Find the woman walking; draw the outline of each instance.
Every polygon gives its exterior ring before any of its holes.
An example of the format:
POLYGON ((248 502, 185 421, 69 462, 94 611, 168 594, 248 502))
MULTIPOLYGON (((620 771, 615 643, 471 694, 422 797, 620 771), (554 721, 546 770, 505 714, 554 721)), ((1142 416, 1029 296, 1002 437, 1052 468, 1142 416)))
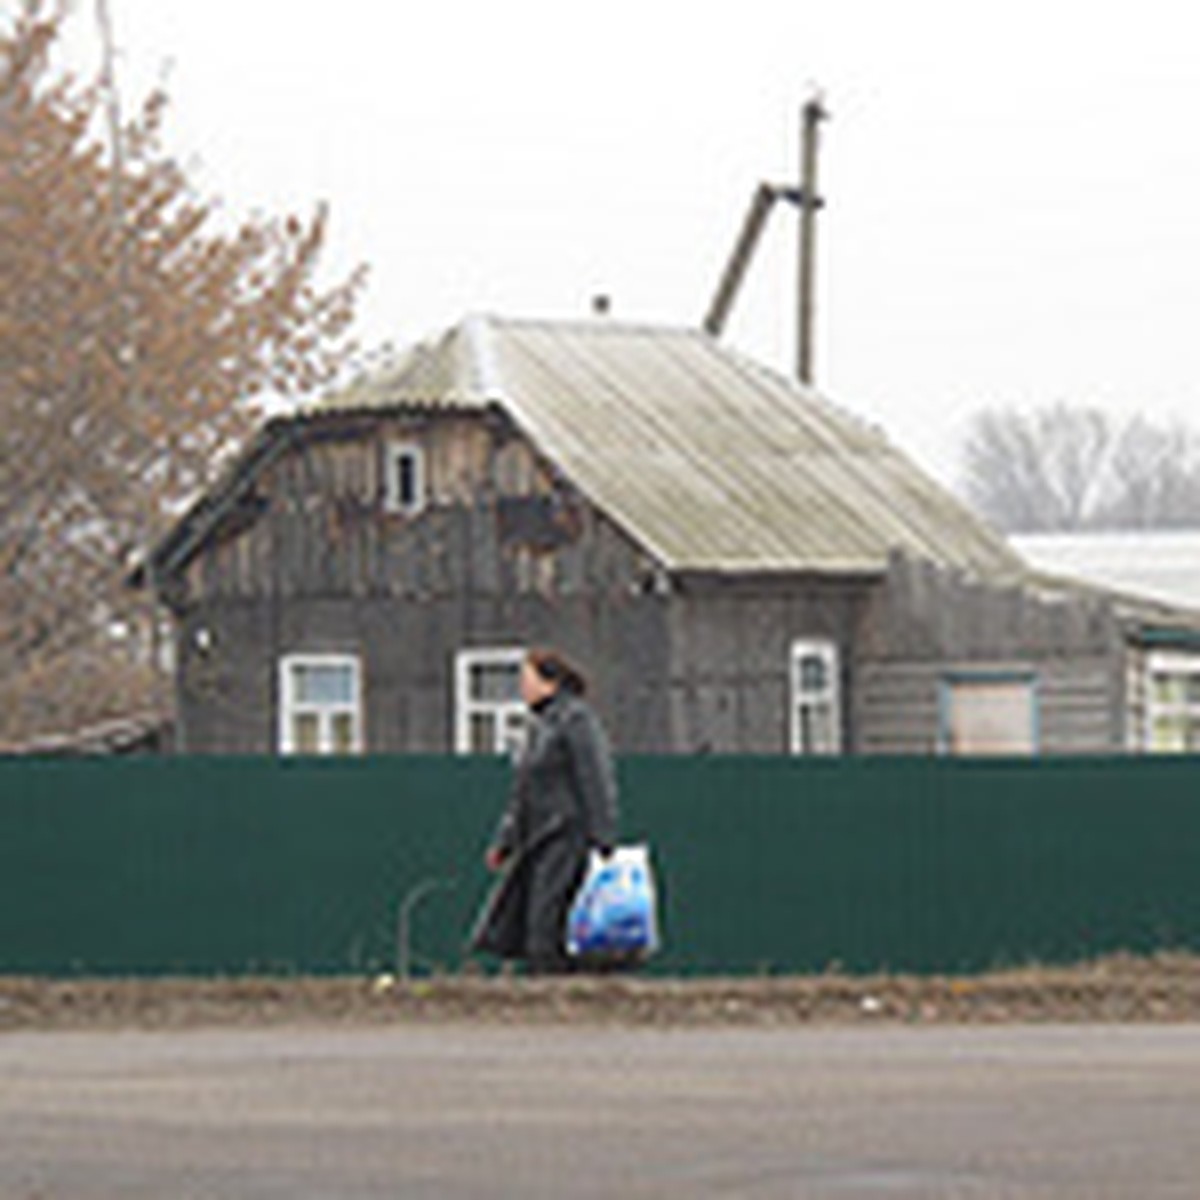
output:
POLYGON ((526 961, 532 973, 553 973, 570 969, 565 940, 567 913, 586 871, 589 848, 610 851, 615 842, 617 818, 615 774, 607 737, 596 715, 584 699, 587 684, 579 670, 554 650, 532 650, 523 660, 520 683, 522 697, 529 710, 528 736, 517 766, 508 804, 484 859, 490 870, 502 873, 476 928, 472 947, 506 958, 526 961))

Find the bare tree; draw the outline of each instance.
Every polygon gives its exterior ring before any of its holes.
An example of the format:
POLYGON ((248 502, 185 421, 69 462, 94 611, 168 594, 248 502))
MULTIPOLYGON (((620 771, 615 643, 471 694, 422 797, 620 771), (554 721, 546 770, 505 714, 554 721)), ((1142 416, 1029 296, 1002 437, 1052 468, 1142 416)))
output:
POLYGON ((1200 526, 1200 454, 1195 434, 1178 422, 1162 425, 1139 416, 1122 423, 1093 408, 1060 404, 1027 412, 1005 407, 981 410, 972 420, 964 446, 964 491, 969 502, 998 528, 1007 532, 1025 532, 1200 526))
POLYGON ((1196 435, 1179 421, 1159 426, 1139 416, 1133 419, 1120 431, 1109 462, 1109 482, 1105 506, 1098 515, 1098 523, 1117 528, 1194 527, 1200 524, 1200 455, 1196 435))
POLYGON ((1083 528, 1100 503, 1101 471, 1114 435, 1109 421, 1100 410, 1059 404, 1027 413, 1009 408, 987 408, 974 417, 964 446, 966 495, 969 502, 998 528, 1012 532, 1083 528))
POLYGON ((135 626, 123 580, 132 552, 160 529, 257 422, 256 397, 298 395, 330 380, 354 351, 348 332, 363 274, 321 291, 313 282, 326 235, 327 213, 234 223, 203 198, 162 144, 167 97, 153 93, 121 129, 121 154, 113 155, 100 138, 105 94, 100 80, 77 81, 54 70, 51 57, 65 17, 43 0, 22 0, 10 27, 0 37, 0 301, 0 738, 125 711, 146 700, 145 664, 119 652, 115 633, 135 626))

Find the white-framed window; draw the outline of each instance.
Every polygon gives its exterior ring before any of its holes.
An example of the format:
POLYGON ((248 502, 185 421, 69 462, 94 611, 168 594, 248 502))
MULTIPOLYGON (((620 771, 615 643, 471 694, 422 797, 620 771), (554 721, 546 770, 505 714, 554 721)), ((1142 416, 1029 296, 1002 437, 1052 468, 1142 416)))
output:
POLYGON ((940 748, 943 753, 955 755, 1031 755, 1037 752, 1039 744, 1039 723, 1036 678, 1032 673, 1012 672, 951 672, 942 679, 940 703, 941 719, 940 748))
POLYGON ((1145 737, 1145 749, 1152 753, 1200 753, 1200 655, 1168 651, 1154 651, 1147 656, 1147 703, 1145 737))
POLYGON ((426 500, 426 475, 424 450, 420 445, 410 442, 388 442, 384 451, 384 504, 387 511, 407 515, 414 515, 424 508, 426 500))
POLYGON ((461 650, 456 656, 455 715, 455 750, 462 754, 515 754, 523 745, 526 727, 526 710, 520 694, 520 673, 525 654, 525 649, 506 647, 461 650))
POLYGON ((279 663, 279 750, 286 754, 352 754, 363 751, 361 661, 354 655, 297 653, 284 656, 279 663))
POLYGON ((836 644, 828 640, 803 640, 792 643, 790 659, 790 747, 793 755, 840 754, 842 743, 840 709, 838 655, 836 644))

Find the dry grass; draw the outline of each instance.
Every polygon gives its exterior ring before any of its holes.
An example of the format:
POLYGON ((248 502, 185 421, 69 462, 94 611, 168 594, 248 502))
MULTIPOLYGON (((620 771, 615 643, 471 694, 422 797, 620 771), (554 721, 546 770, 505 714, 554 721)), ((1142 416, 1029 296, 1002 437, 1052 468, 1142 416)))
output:
POLYGON ((385 977, 195 979, 191 978, 52 980, 0 977, 0 1031, 93 1028, 183 1029, 210 1026, 257 1026, 304 1023, 361 1024, 461 1022, 630 1025, 658 1027, 892 1023, 1167 1022, 1200 1021, 1200 956, 1162 953, 1151 957, 1115 956, 1072 966, 1029 966, 969 976, 851 975, 836 973, 795 977, 674 979, 623 975, 542 979, 450 977, 404 982, 385 977))

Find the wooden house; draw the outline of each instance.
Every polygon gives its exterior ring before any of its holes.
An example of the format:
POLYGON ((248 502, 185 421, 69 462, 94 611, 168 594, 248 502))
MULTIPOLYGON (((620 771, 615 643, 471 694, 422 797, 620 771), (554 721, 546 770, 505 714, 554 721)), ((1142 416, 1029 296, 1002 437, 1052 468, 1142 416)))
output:
POLYGON ((270 419, 227 474, 154 548, 142 571, 177 621, 178 744, 192 752, 502 752, 520 736, 523 718, 514 683, 523 647, 556 644, 584 664, 616 746, 623 752, 803 753, 1102 752, 1141 745, 1152 702, 1137 656, 1148 638, 1190 650, 1200 633, 1175 613, 1036 578, 1009 546, 870 427, 835 405, 692 329, 474 318, 411 350, 393 366, 292 416, 270 419))
POLYGON ((1124 597, 1136 597, 1148 630, 1130 640, 1130 694, 1135 703, 1130 726, 1131 744, 1157 751, 1200 751, 1200 650, 1194 637, 1165 634, 1162 628, 1166 613, 1184 614, 1181 622, 1185 629, 1193 627, 1200 608, 1200 531, 1185 529, 1145 529, 1137 530, 1033 534, 1010 537, 1010 543, 1033 568, 1077 581, 1077 585, 1124 597), (1148 602, 1158 606, 1153 614, 1143 613, 1148 602))

